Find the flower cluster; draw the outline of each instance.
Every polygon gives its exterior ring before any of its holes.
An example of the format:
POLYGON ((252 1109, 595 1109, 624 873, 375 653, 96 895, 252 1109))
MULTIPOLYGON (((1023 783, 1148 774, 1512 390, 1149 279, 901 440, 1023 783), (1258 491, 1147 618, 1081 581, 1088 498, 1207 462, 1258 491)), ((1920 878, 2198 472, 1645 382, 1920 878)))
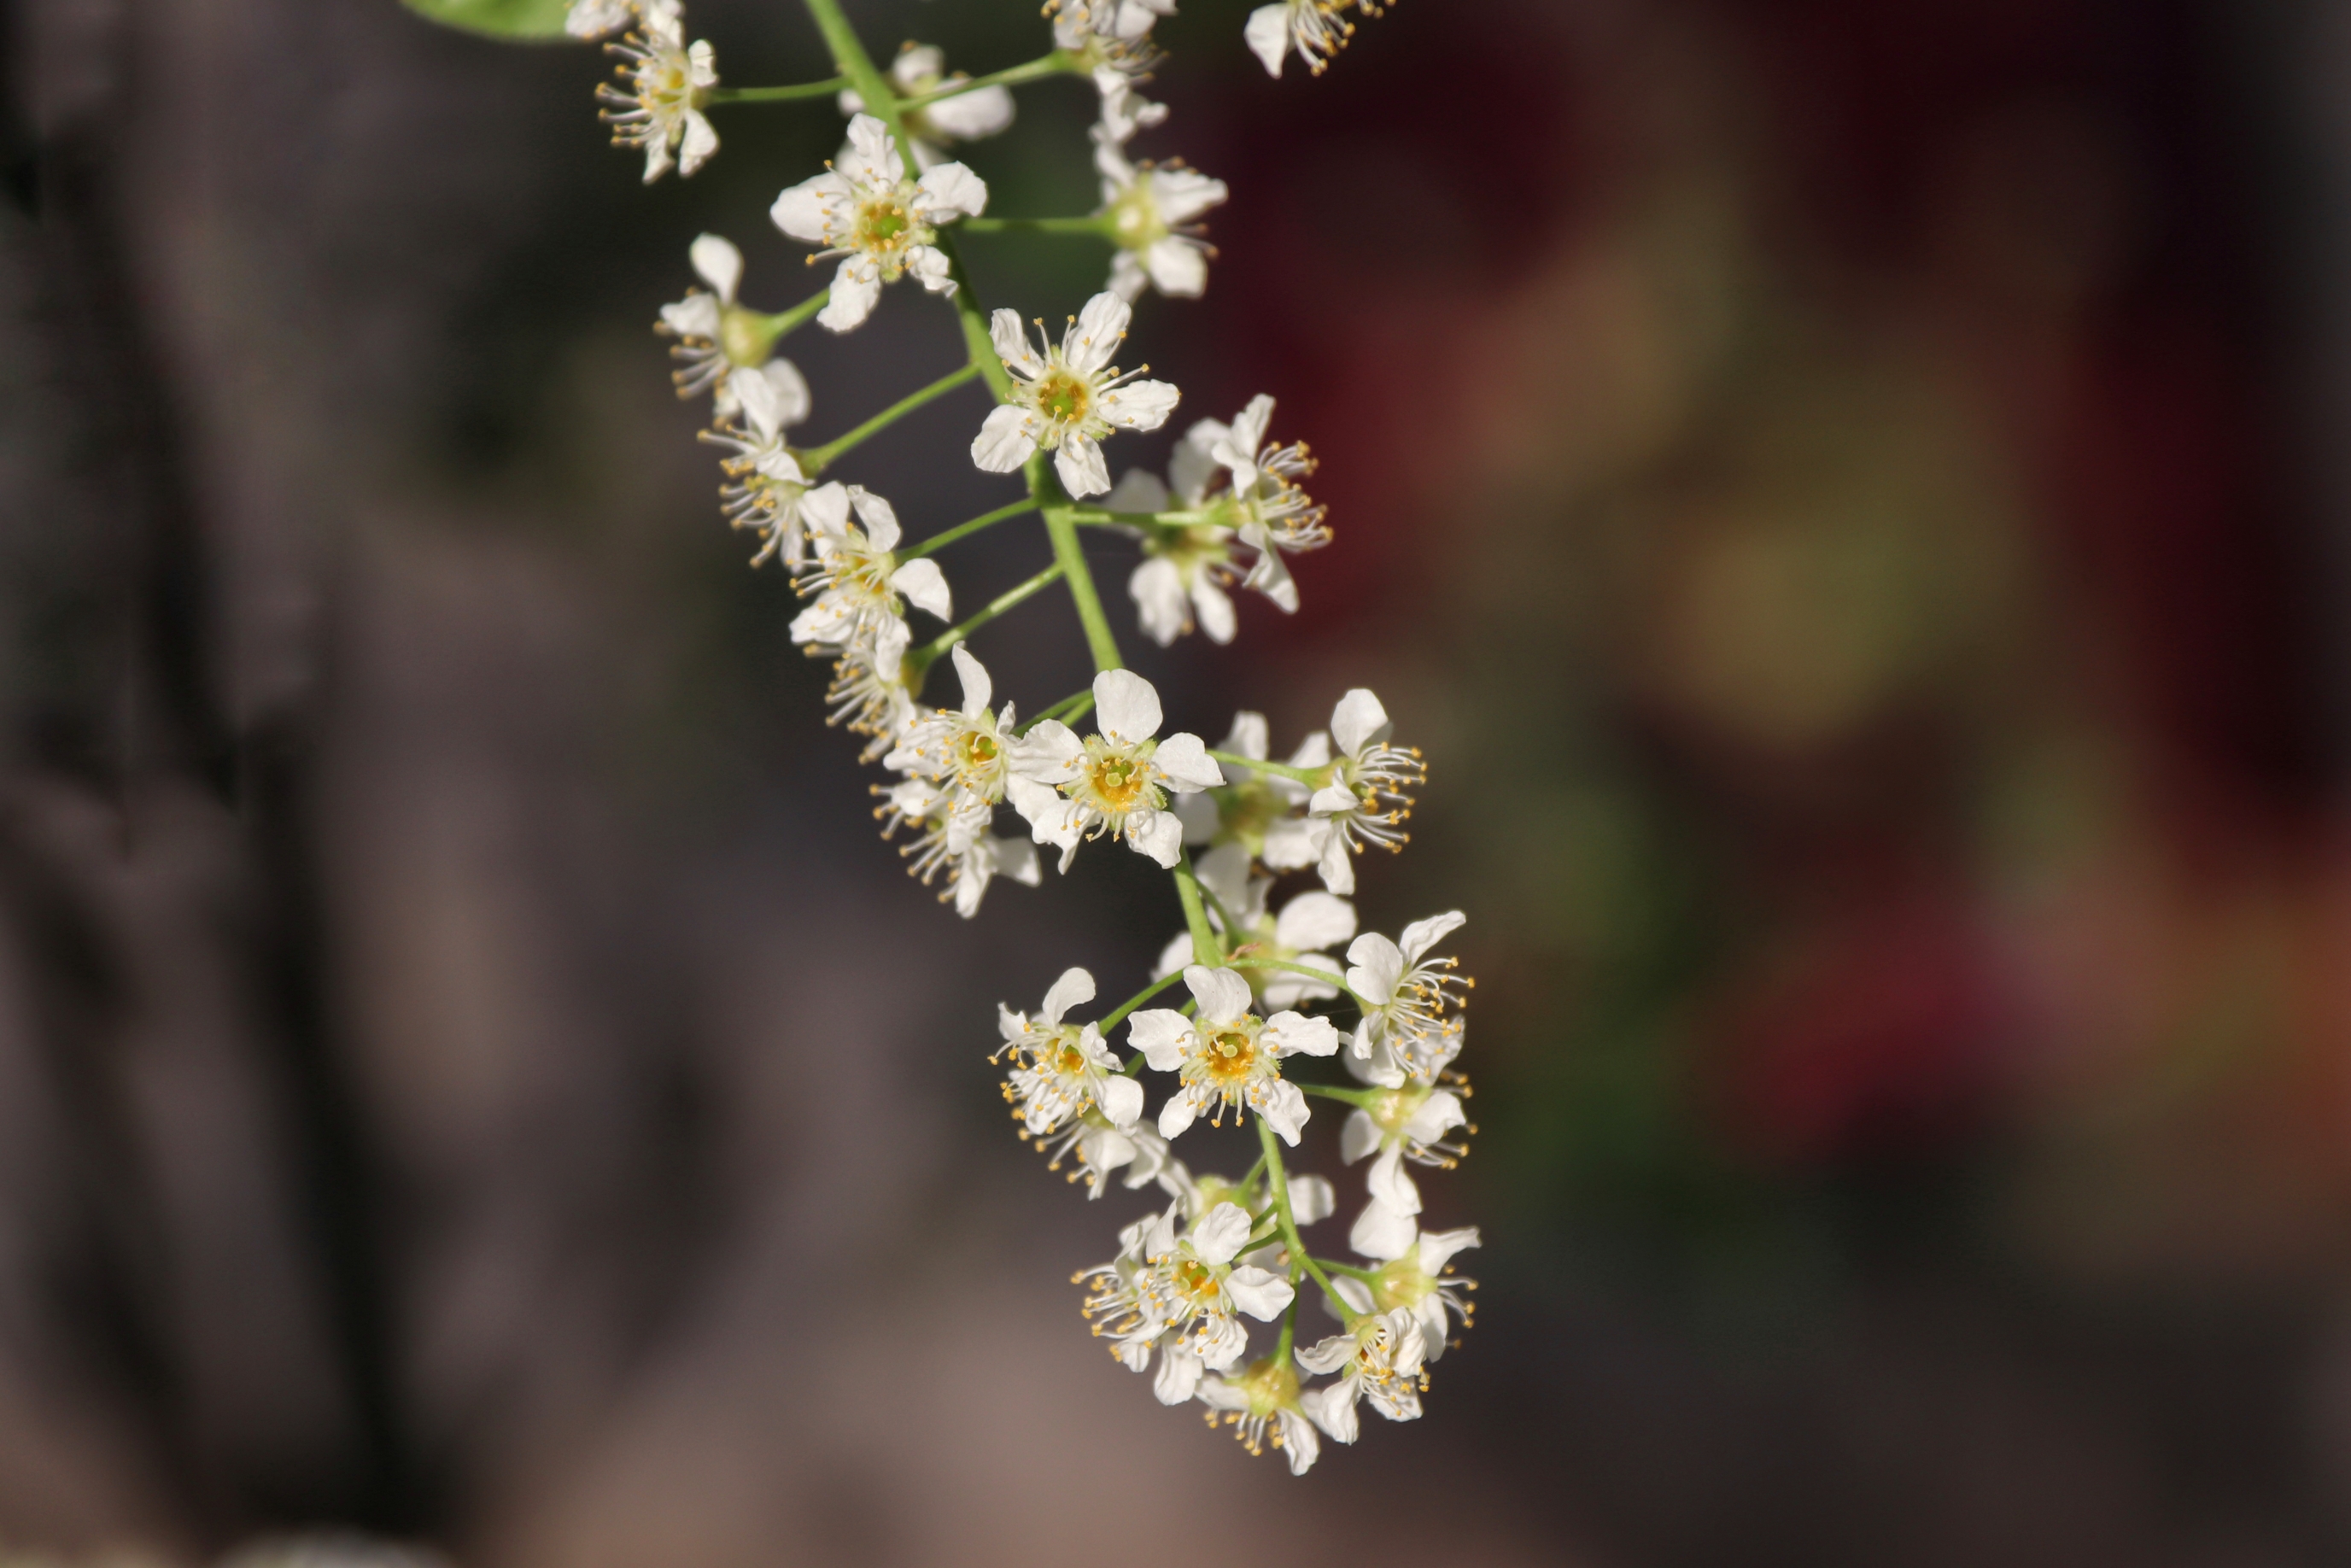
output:
MULTIPOLYGON (((1123 665, 1086 557, 1084 529, 1140 555, 1127 583, 1141 632, 1164 646, 1196 628, 1221 643, 1239 635, 1244 589, 1288 613, 1301 603, 1293 560, 1332 540, 1305 443, 1275 440, 1273 398, 1185 427, 1162 474, 1131 467, 1113 485, 1107 443, 1168 424, 1182 393, 1123 360, 1138 298, 1200 297, 1215 256, 1200 225, 1228 188, 1178 161, 1134 157, 1129 144, 1168 115, 1144 96, 1175 0, 1050 0, 1049 54, 976 78, 917 43, 878 68, 832 0, 804 0, 841 73, 832 81, 772 89, 722 89, 708 42, 687 43, 681 0, 574 0, 567 27, 587 38, 619 33, 620 84, 601 89, 617 141, 645 152, 647 178, 694 172, 719 145, 706 112, 729 102, 831 100, 848 119, 843 148, 824 169, 781 188, 768 210, 777 231, 832 267, 825 287, 781 311, 746 303, 744 252, 713 233, 687 247, 697 286, 659 312, 681 398, 708 400, 722 514, 786 572, 801 601, 789 637, 832 667, 829 714, 887 774, 876 816, 918 877, 971 918, 996 878, 1039 885, 1047 847, 1065 873, 1088 841, 1115 841, 1170 873, 1185 924, 1138 994, 1103 1012, 1089 970, 1065 969, 1031 1013, 999 1005, 996 1061, 1018 1131, 1092 1196, 1155 1187, 1159 1206, 1121 1229, 1114 1257, 1077 1275, 1092 1331, 1168 1405, 1199 1402, 1253 1453, 1274 1447, 1302 1474, 1327 1441, 1353 1442, 1364 1402, 1390 1420, 1414 1420, 1472 1285, 1450 1270, 1476 1229, 1423 1230, 1417 1170, 1451 1168, 1467 1150, 1468 1085, 1458 1071, 1468 982, 1440 950, 1464 920, 1448 912, 1384 935, 1358 929, 1356 862, 1368 845, 1395 851, 1425 768, 1370 689, 1345 691, 1320 729, 1276 760, 1267 717, 1243 710, 1217 747, 1166 724, 1159 691, 1123 665), (778 344, 809 321, 839 334, 862 329, 891 285, 911 278, 954 314, 967 363, 823 444, 799 443, 816 400, 778 344), (1023 497, 911 543, 885 496, 827 472, 868 436, 975 382, 994 400, 965 430, 978 471, 1022 477, 1023 497), (1013 87, 1061 74, 1084 78, 1098 105, 1089 141, 1102 202, 1092 214, 1025 219, 990 214, 988 183, 948 151, 995 135, 1014 120, 1013 87), (1013 308, 984 308, 959 261, 959 236, 1023 228, 1092 236, 1109 249, 1108 282, 1055 334, 1013 308), (972 635, 1057 582, 1065 585, 1096 667, 1086 685, 1024 718, 970 645, 972 635), (1053 564, 959 621, 939 551, 969 534, 1030 514, 1041 519, 1053 564), (1311 1249, 1302 1233, 1340 1208, 1333 1182, 1290 1167, 1312 1140, 1364 1178, 1343 1248, 1311 1249), (1253 1126, 1255 1158, 1238 1176, 1207 1174, 1177 1155, 1215 1149, 1225 1126, 1253 1126), (959 677, 960 705, 936 707, 923 694, 938 663, 959 677), (1341 1332, 1301 1341, 1298 1313, 1317 1302, 1341 1332)), ((1244 40, 1275 76, 1293 53, 1319 74, 1374 0, 1288 0, 1251 14, 1244 40)))

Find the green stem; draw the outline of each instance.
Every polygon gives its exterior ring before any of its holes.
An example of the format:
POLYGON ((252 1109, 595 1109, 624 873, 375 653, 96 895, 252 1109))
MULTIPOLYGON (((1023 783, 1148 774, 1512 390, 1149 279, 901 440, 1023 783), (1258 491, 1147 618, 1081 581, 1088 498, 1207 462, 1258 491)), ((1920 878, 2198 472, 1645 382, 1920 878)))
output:
POLYGON ((989 87, 1018 85, 1056 75, 1082 73, 1083 67, 1067 51, 1059 50, 1037 59, 964 81, 948 83, 930 91, 899 100, 901 110, 914 109, 989 87))
POLYGON ((815 315, 828 302, 830 292, 829 286, 796 306, 766 318, 771 341, 789 333, 815 315))
POLYGON ((1380 1271, 1350 1265, 1329 1260, 1317 1260, 1321 1266, 1335 1272, 1368 1282, 1377 1282, 1380 1271))
POLYGON ((708 89, 701 98, 704 104, 784 102, 830 97, 852 84, 845 75, 817 82, 769 87, 718 87, 708 89))
POLYGON ((1242 969, 1278 969, 1311 976, 1335 988, 1355 1001, 1359 1008, 1368 1009, 1370 1005, 1348 985, 1343 977, 1324 969, 1291 961, 1265 958, 1237 958, 1230 961, 1230 967, 1242 969))
POLYGON ((1081 716, 1092 708, 1095 698, 1090 689, 1064 698, 1033 716, 1017 732, 1024 737, 1047 719, 1060 719, 1066 723, 1081 716))
POLYGON ((1048 568, 991 601, 984 609, 944 632, 925 646, 907 654, 910 685, 917 684, 923 672, 973 631, 1005 613, 1051 583, 1062 574, 1059 564, 1048 568))
POLYGON ((1224 963, 1224 954, 1221 943, 1208 921, 1202 903, 1201 891, 1188 852, 1181 854, 1173 871, 1187 926, 1193 940, 1195 962, 1213 968, 1224 963))
MULTIPOLYGON (((1121 655, 1087 565, 1069 505, 1047 503, 1044 513, 1045 526, 1056 557, 1066 569, 1069 590, 1098 672, 1123 667, 1121 655)), ((1032 493, 1046 494, 1045 486, 1052 482, 1044 474, 1044 455, 1040 450, 1029 460, 1032 493)))
POLYGON ((1319 789, 1330 781, 1332 768, 1327 765, 1320 768, 1310 769, 1209 749, 1206 755, 1221 763, 1230 764, 1248 770, 1281 776, 1319 789))
POLYGON ((846 452, 916 409, 968 382, 978 372, 977 367, 967 364, 894 403, 829 444, 802 452, 802 470, 811 478, 846 452))
POLYGON ((977 217, 962 220, 960 226, 964 232, 986 234, 1021 232, 1057 235, 1097 235, 1107 240, 1113 237, 1108 223, 1103 217, 1088 215, 1052 217, 977 217))
POLYGON ((963 538, 1009 518, 1037 509, 1038 504, 1034 499, 1025 499, 990 512, 933 536, 906 549, 898 552, 897 558, 901 562, 926 556, 963 538))
POLYGON ((1294 1221, 1284 1167, 1272 1129, 1261 1114, 1256 1120, 1272 1196, 1282 1235, 1293 1259, 1300 1260, 1341 1312, 1346 1326, 1352 1331, 1361 1316, 1334 1291, 1327 1275, 1306 1249, 1294 1221))
POLYGON ((1226 515, 1221 508, 1208 507, 1146 512, 1113 511, 1097 507, 1072 508, 1072 519, 1081 526, 1111 526, 1172 528, 1225 522, 1226 515))
POLYGON ((1308 1094, 1343 1102, 1361 1108, 1367 1108, 1369 1100, 1375 1092, 1345 1089, 1339 1087, 1293 1082, 1301 1092, 1308 1094))
MULTIPOLYGON (((1294 1294, 1289 1309, 1284 1315, 1274 1356, 1277 1364, 1285 1364, 1290 1355, 1294 1343, 1296 1321, 1299 1303, 1294 1294)), ((1293 1269, 1292 1277, 1294 1281, 1297 1273, 1293 1269)))
POLYGON ((1155 982, 1102 1019, 1097 1026, 1106 1040, 1113 1029, 1147 1001, 1182 978, 1180 969, 1155 982))

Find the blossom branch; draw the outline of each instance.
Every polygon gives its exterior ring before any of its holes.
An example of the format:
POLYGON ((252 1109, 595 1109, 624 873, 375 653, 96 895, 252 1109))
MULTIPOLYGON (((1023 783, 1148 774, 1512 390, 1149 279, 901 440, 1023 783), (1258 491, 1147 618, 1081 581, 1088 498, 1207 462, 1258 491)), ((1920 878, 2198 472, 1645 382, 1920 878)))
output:
POLYGON ((1008 505, 938 533, 898 553, 900 561, 918 559, 1001 521, 1038 509, 1039 503, 1033 499, 1025 499, 1008 505))
POLYGON ((913 110, 991 87, 1014 86, 1064 74, 1085 74, 1085 65, 1069 51, 1058 49, 1037 59, 974 78, 945 84, 937 89, 898 100, 901 110, 913 110))
POLYGON ((1024 232, 1043 234, 1092 235, 1107 239, 1114 237, 1109 221, 1102 216, 979 217, 965 219, 961 226, 968 233, 1012 233, 1024 232))
POLYGON ((978 367, 968 363, 902 399, 831 442, 802 452, 802 470, 811 474, 820 473, 844 453, 922 406, 967 382, 979 373, 978 367))
POLYGON ((1216 761, 1249 770, 1280 776, 1319 789, 1330 781, 1331 768, 1308 768, 1290 766, 1209 748, 1206 754, 1216 761))
POLYGON ((1058 564, 1049 567, 998 597, 977 613, 942 633, 931 643, 907 655, 910 685, 916 683, 932 664, 974 631, 1012 609, 1060 578, 1063 570, 1058 564))
POLYGON ((784 86, 742 88, 719 86, 706 89, 702 101, 708 104, 782 102, 831 97, 851 84, 844 75, 820 81, 784 86))
POLYGON ((1261 1114, 1256 1120, 1270 1190, 1283 1238, 1294 1259, 1303 1265, 1342 1314, 1343 1323, 1352 1331, 1361 1316, 1334 1288, 1316 1260, 1308 1252, 1294 1220, 1286 1172, 1273 1130, 1261 1114))

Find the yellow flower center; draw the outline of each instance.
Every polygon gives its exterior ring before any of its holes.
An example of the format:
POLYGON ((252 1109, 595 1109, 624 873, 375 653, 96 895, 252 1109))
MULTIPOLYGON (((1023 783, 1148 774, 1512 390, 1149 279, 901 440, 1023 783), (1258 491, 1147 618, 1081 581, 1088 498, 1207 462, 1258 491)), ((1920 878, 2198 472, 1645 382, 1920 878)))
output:
POLYGON ((1176 1263, 1173 1270, 1175 1283, 1180 1294, 1195 1301, 1205 1303, 1213 1301, 1218 1292, 1219 1283, 1215 1271, 1198 1260, 1186 1258, 1176 1263))
POLYGON ((1053 1065, 1061 1075, 1072 1077, 1081 1075, 1089 1064, 1086 1058, 1074 1040, 1064 1040, 1053 1052, 1053 1065))
POLYGON ((1112 756, 1094 761, 1090 769, 1090 782, 1105 810, 1123 814, 1135 810, 1149 786, 1149 770, 1140 759, 1132 757, 1112 756))
POLYGON ((917 225, 903 201, 893 193, 870 198, 860 204, 854 239, 859 247, 878 254, 893 255, 907 246, 917 225))
POLYGON ((1035 384, 1035 405, 1041 414, 1057 423, 1076 424, 1085 420, 1092 404, 1092 390, 1084 379, 1067 370, 1055 369, 1035 384))
POLYGON ((1204 1062, 1207 1076, 1220 1085, 1228 1085, 1246 1082, 1258 1060, 1258 1045, 1248 1030, 1238 1028, 1226 1028, 1208 1033, 1205 1040, 1204 1062))

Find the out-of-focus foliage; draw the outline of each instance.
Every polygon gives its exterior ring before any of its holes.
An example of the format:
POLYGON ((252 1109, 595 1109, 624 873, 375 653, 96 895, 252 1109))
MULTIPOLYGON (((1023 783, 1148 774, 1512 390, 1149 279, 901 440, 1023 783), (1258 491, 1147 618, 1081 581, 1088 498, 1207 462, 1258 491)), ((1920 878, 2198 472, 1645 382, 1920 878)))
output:
POLYGON ((413 11, 444 25, 484 36, 530 41, 561 41, 569 38, 563 28, 570 0, 402 0, 413 11))

